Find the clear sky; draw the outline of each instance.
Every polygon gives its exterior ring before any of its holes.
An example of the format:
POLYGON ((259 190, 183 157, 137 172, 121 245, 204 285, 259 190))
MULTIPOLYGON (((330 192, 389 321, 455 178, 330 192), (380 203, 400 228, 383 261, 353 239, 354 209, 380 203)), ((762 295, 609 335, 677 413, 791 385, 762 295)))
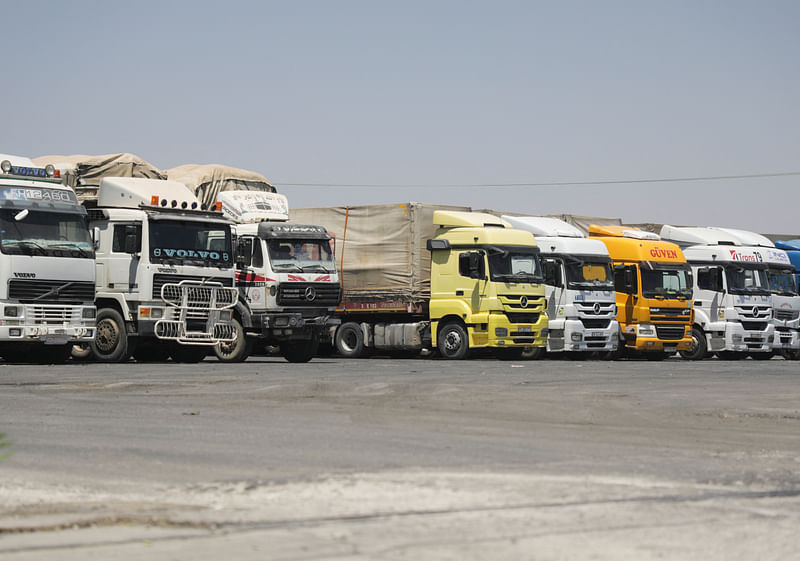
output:
POLYGON ((536 214, 567 213, 619 217, 626 221, 729 226, 775 233, 800 233, 800 176, 710 181, 543 187, 446 187, 442 186, 721 176, 800 171, 800 1, 501 1, 286 1, 282 2, 74 1, 2 0, 0 50, 3 54, 1 152, 24 155, 133 152, 163 169, 187 163, 221 163, 264 173, 296 207, 414 201, 457 204, 536 214), (321 184, 325 187, 287 186, 292 183, 321 184), (372 187, 332 186, 361 183, 372 187))

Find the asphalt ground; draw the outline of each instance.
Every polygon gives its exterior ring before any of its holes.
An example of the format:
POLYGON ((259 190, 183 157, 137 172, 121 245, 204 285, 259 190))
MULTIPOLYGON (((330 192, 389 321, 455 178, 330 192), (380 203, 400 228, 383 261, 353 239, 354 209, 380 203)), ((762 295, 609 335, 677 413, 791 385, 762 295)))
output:
POLYGON ((0 558, 4 560, 55 559, 244 559, 792 559, 800 547, 800 363, 781 360, 727 362, 714 359, 695 363, 674 358, 658 363, 642 361, 528 361, 404 359, 318 359, 298 366, 270 356, 231 366, 209 359, 199 364, 72 364, 53 366, 0 365, 0 430, 12 456, 0 461, 0 558))

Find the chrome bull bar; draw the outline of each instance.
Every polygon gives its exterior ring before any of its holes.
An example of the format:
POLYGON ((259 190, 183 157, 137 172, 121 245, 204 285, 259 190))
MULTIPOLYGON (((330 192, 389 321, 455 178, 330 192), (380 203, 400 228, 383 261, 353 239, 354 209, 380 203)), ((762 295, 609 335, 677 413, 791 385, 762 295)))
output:
POLYGON ((221 319, 221 311, 233 308, 238 298, 238 289, 234 287, 226 287, 217 282, 204 283, 190 280, 185 280, 178 283, 166 283, 161 288, 161 299, 169 306, 175 310, 175 319, 161 319, 155 323, 155 334, 159 339, 174 340, 181 344, 213 346, 221 342, 231 342, 235 340, 235 332, 230 319, 225 320, 221 319))

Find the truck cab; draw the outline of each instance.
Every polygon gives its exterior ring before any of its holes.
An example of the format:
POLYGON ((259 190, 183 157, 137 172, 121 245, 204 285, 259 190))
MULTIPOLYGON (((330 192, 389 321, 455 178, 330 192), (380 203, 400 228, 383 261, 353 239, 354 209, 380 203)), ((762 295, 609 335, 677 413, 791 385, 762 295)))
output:
POLYGON ((599 226, 594 224, 589 226, 590 239, 602 241, 606 246, 612 261, 616 295, 617 317, 620 327, 622 353, 642 353, 647 360, 662 360, 678 351, 691 349, 692 343, 692 273, 679 246, 663 240, 656 234, 624 226, 599 226))
POLYGON ((139 361, 164 360, 170 357, 177 362, 195 362, 201 360, 218 342, 234 340, 232 316, 237 294, 234 284, 234 257, 230 222, 219 212, 202 209, 194 195, 181 183, 166 180, 106 177, 100 181, 96 206, 88 210, 97 255, 97 335, 91 345, 92 353, 97 360, 108 362, 123 362, 132 356, 139 361))
POLYGON ((29 158, 0 154, 0 353, 7 361, 62 362, 68 359, 73 344, 86 344, 95 338, 95 309, 94 303, 95 281, 94 251, 89 234, 86 210, 80 205, 73 191, 63 184, 59 171, 52 166, 38 167, 29 158))
POLYGON ((239 294, 234 320, 236 337, 234 341, 221 343, 215 347, 216 357, 225 362, 241 362, 252 352, 255 344, 279 346, 282 355, 290 362, 307 362, 316 354, 320 341, 329 337, 330 329, 341 322, 332 316, 341 300, 341 289, 334 257, 332 238, 322 226, 288 223, 288 204, 285 195, 260 191, 224 191, 217 196, 224 214, 237 222, 234 227, 236 238, 236 284, 239 294))
POLYGON ((546 348, 548 321, 545 306, 545 295, 539 249, 533 236, 528 232, 513 229, 508 222, 488 214, 438 210, 433 213, 434 224, 438 227, 434 236, 426 245, 431 252, 431 293, 429 309, 432 343, 445 358, 458 359, 466 357, 470 348, 494 348, 500 358, 517 358, 526 347, 546 348))
POLYGON ((707 227, 675 227, 665 224, 660 231, 663 237, 679 243, 693 270, 695 291, 694 296, 695 317, 692 348, 683 353, 684 358, 696 360, 715 352, 720 358, 734 360, 750 356, 757 359, 766 359, 772 356, 776 328, 772 322, 773 295, 770 289, 766 248, 744 245, 739 237, 724 229, 707 227))
POLYGON ((512 224, 514 228, 529 231, 534 235, 541 253, 547 300, 548 330, 547 353, 569 352, 584 356, 592 352, 616 352, 619 341, 619 325, 616 319, 616 297, 609 253, 605 245, 600 241, 587 239, 579 229, 559 219, 547 217, 518 217, 505 215, 501 218, 512 224))

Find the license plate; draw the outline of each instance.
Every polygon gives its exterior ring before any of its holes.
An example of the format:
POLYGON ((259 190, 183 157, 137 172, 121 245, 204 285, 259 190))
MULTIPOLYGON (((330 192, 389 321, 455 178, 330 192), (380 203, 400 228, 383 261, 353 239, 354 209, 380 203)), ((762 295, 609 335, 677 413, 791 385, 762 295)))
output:
POLYGON ((524 333, 530 332, 532 331, 532 327, 526 326, 521 326, 518 328, 518 332, 524 333))
POLYGON ((44 342, 45 345, 63 345, 67 344, 68 340, 66 336, 49 335, 45 337, 44 342))
POLYGON ((589 336, 596 337, 601 337, 603 336, 603 332, 599 331, 601 332, 595 331, 597 332, 590 332, 589 336))
POLYGON ((664 345, 663 350, 666 352, 671 352, 673 353, 677 351, 677 346, 675 345, 664 345))

